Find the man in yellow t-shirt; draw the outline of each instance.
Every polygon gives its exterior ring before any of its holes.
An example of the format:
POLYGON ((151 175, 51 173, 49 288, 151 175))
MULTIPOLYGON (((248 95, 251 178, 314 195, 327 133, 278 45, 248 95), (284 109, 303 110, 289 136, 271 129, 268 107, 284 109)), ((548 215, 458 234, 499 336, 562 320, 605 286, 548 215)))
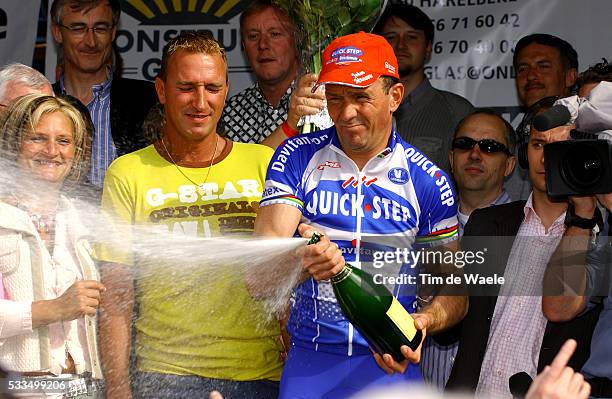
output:
MULTIPOLYGON (((230 398, 277 398, 281 367, 278 322, 270 319, 262 306, 250 298, 239 271, 228 268, 212 271, 183 265, 185 260, 168 261, 133 250, 130 255, 105 247, 97 253, 102 261, 102 280, 107 288, 101 303, 101 348, 108 398, 144 397, 149 398, 175 398, 206 397, 213 389, 230 398), (135 323, 137 371, 131 387, 129 380, 130 331, 134 298, 138 304, 138 316, 135 323)), ((165 230, 188 237, 210 237, 233 234, 250 234, 253 230, 256 206, 261 197, 266 170, 273 150, 261 145, 234 143, 219 136, 216 130, 228 89, 226 57, 223 50, 211 36, 203 33, 186 32, 169 41, 163 50, 161 71, 155 83, 160 102, 164 105, 166 121, 161 138, 155 144, 117 159, 107 171, 102 204, 105 211, 126 224, 145 225, 152 230, 165 230)), ((198 247, 185 250, 187 260, 192 250, 196 259, 198 247)))

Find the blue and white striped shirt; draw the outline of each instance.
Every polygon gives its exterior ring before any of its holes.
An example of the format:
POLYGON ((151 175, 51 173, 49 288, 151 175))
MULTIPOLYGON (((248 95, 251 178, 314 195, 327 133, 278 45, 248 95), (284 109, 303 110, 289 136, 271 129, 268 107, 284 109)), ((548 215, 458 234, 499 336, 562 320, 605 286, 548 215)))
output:
MULTIPOLYGON (((117 155, 115 145, 112 137, 110 117, 110 104, 112 77, 112 71, 109 70, 109 77, 105 82, 91 87, 93 98, 87 105, 94 127, 94 135, 92 139, 91 170, 89 176, 90 182, 96 186, 102 187, 106 170, 117 155)), ((60 80, 61 92, 66 94, 63 75, 60 80)))

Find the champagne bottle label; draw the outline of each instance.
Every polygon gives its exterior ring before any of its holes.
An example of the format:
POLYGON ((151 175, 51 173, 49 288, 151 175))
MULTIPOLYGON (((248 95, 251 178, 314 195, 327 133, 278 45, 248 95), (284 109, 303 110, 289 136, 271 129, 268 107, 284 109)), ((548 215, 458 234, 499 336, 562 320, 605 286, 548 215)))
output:
POLYGON ((414 319, 410 315, 394 296, 391 305, 387 311, 387 315, 400 330, 411 342, 418 331, 414 325, 414 319))

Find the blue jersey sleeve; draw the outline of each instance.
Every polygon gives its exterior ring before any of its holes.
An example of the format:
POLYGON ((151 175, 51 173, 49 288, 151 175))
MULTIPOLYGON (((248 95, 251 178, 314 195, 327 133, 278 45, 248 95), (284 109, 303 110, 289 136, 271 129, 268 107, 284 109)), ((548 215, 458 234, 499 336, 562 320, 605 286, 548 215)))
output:
POLYGON ((432 247, 442 245, 457 239, 458 235, 457 203, 450 179, 446 173, 438 168, 434 166, 426 171, 419 170, 415 177, 416 182, 415 187, 418 187, 417 195, 421 209, 418 230, 416 241, 417 245, 421 247, 432 247))
POLYGON ((306 178, 307 170, 310 160, 315 152, 329 140, 330 135, 328 130, 324 130, 319 132, 299 136, 286 140, 282 145, 278 147, 269 164, 266 176, 266 180, 260 204, 260 206, 265 206, 275 204, 285 204, 296 207, 302 211, 304 203, 304 182, 306 178))

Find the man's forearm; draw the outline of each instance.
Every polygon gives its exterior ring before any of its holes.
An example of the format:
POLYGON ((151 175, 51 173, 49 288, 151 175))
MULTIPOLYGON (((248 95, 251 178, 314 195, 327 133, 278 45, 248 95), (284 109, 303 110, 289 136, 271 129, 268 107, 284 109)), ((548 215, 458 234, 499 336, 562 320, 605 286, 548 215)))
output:
POLYGON ((468 296, 436 296, 431 303, 418 312, 419 313, 428 316, 427 334, 430 335, 442 332, 460 322, 466 315, 468 308, 468 296))
MULTIPOLYGON (((442 332, 460 322, 466 315, 468 308, 468 298, 467 293, 464 287, 444 285, 441 289, 435 289, 432 293, 434 297, 431 303, 418 312, 428 317, 427 334, 430 335, 442 332)), ((445 276, 459 274, 463 274, 463 269, 456 267, 453 262, 439 264, 433 263, 433 269, 425 268, 431 273, 436 275, 445 276)), ((433 248, 437 250, 450 251, 455 252, 459 250, 459 241, 455 240, 448 243, 441 247, 433 248)))
POLYGON ((590 238, 589 230, 569 226, 549 262, 544 276, 543 287, 542 309, 544 314, 550 321, 557 322, 571 320, 583 310, 586 304, 585 294, 587 277, 586 270, 586 255, 590 238))
POLYGON ((278 126, 270 135, 263 140, 260 144, 265 145, 273 149, 275 149, 287 139, 287 137, 283 131, 282 130, 281 126, 278 126))
POLYGON ((129 362, 131 346, 131 330, 134 299, 133 280, 127 266, 115 264, 105 264, 101 269, 103 282, 108 289, 101 298, 99 327, 100 331, 100 352, 108 398, 129 398, 131 394, 129 379, 129 362))

